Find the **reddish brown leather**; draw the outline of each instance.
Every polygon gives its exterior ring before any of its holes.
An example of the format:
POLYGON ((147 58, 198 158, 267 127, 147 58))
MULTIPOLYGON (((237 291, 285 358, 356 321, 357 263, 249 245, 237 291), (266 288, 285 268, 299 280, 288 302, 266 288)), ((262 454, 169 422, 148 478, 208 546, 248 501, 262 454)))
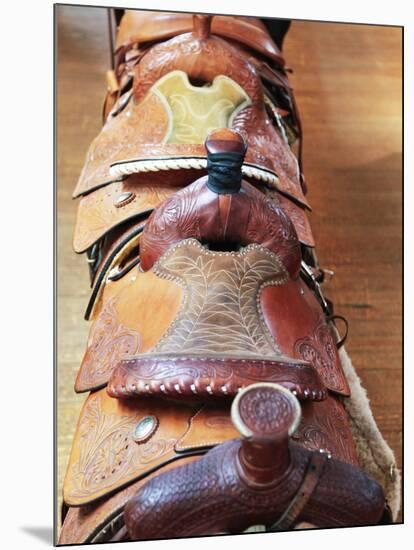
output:
POLYGON ((336 397, 330 394, 327 399, 319 402, 307 401, 302 403, 302 416, 300 426, 293 435, 292 439, 300 444, 309 451, 314 451, 319 452, 321 449, 329 453, 336 459, 358 467, 359 466, 356 448, 350 427, 348 415, 342 402, 336 397))
POLYGON ((276 191, 268 191, 266 193, 276 205, 280 206, 286 213, 294 225, 299 241, 306 246, 313 247, 315 246, 315 241, 306 211, 304 207, 300 206, 287 197, 276 191))
MULTIPOLYGON (((214 448, 202 458, 188 465, 160 475, 148 482, 126 506, 124 516, 132 540, 210 534, 221 532, 239 532, 253 525, 260 524, 271 525, 280 517, 296 493, 304 476, 310 453, 295 444, 290 445, 291 466, 286 474, 276 484, 263 488, 241 482, 239 461, 240 441, 234 440, 214 448)), ((347 464, 332 459, 327 461, 319 482, 298 519, 322 527, 357 526, 377 523, 383 514, 384 504, 381 487, 360 470, 347 464)))
POLYGON ((292 361, 270 360, 246 358, 186 357, 173 356, 169 357, 145 355, 140 357, 122 360, 112 373, 108 386, 108 394, 113 397, 127 397, 162 394, 179 399, 188 399, 189 397, 225 399, 233 398, 240 389, 254 382, 272 382, 277 383, 296 393, 298 398, 302 400, 311 399, 316 401, 325 400, 327 393, 316 371, 310 364, 292 361))
POLYGON ((329 389, 342 395, 349 396, 350 390, 340 362, 336 346, 336 342, 332 327, 328 324, 319 304, 314 295, 303 281, 288 281, 286 285, 275 287, 267 287, 262 290, 260 302, 265 322, 283 353, 290 357, 295 357, 311 363, 316 369, 324 385, 329 389))
POLYGON ((176 70, 184 71, 191 79, 199 81, 210 82, 219 74, 227 76, 239 84, 246 92, 256 108, 262 107, 263 93, 260 81, 257 77, 254 67, 248 63, 238 50, 225 41, 218 37, 212 36, 205 40, 200 40, 191 33, 181 35, 162 43, 155 45, 136 67, 134 77, 134 99, 137 104, 142 100, 153 84, 169 72, 176 70))
POLYGON ((141 265, 144 270, 150 269, 160 256, 175 244, 184 239, 193 237, 202 242, 217 245, 228 243, 236 245, 260 244, 272 251, 279 257, 292 277, 296 278, 300 268, 300 245, 293 225, 284 212, 247 182, 242 183, 243 192, 231 195, 219 196, 208 189, 205 178, 201 178, 189 186, 179 191, 161 205, 150 217, 146 225, 141 241, 141 265))
POLYGON ((106 499, 101 499, 93 503, 78 507, 70 507, 64 520, 62 526, 59 536, 59 545, 82 544, 94 542, 101 542, 108 541, 113 533, 103 533, 110 523, 113 517, 121 513, 125 505, 143 485, 147 481, 158 475, 162 472, 168 471, 180 464, 186 464, 198 458, 198 456, 184 456, 178 457, 177 461, 163 466, 153 472, 151 472, 143 479, 141 479, 122 489, 106 499))
MULTIPOLYGON (((193 27, 193 14, 143 11, 137 10, 126 10, 119 27, 116 44, 118 49, 133 43, 143 43, 156 40, 164 40, 180 34, 192 31, 193 27)), ((225 16, 215 15, 212 19, 211 33, 237 41, 267 56, 280 65, 284 65, 283 56, 276 44, 274 43, 261 20, 257 18, 240 16, 225 16)))

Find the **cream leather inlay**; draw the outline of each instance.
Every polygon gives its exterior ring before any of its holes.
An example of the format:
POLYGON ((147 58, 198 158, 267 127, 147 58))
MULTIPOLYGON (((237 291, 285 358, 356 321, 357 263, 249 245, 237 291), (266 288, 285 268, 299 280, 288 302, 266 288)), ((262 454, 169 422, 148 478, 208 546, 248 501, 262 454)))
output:
POLYGON ((187 143, 192 144, 203 143, 210 132, 218 128, 230 127, 233 119, 241 109, 251 104, 250 98, 240 85, 227 76, 221 75, 216 77, 211 85, 199 86, 193 86, 189 81, 186 72, 176 70, 169 73, 160 79, 152 86, 151 91, 160 99, 168 113, 170 121, 169 130, 163 143, 187 143))
POLYGON ((280 352, 273 337, 268 332, 262 318, 258 297, 263 286, 285 284, 288 279, 287 271, 277 256, 260 245, 252 244, 238 252, 215 252, 209 250, 194 239, 188 239, 181 242, 162 256, 154 266, 153 270, 155 274, 163 278, 172 279, 185 288, 185 295, 180 312, 167 332, 149 354, 172 353, 199 355, 204 354, 237 355, 268 357, 280 356, 280 352))

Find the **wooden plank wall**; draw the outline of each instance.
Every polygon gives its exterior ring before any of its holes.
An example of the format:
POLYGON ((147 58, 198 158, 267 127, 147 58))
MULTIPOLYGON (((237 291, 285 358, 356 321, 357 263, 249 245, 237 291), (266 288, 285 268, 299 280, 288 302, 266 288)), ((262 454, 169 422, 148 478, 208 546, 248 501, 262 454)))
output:
POLYGON ((313 208, 311 220, 321 265, 336 271, 332 281, 326 287, 326 294, 334 302, 336 313, 344 315, 351 325, 346 346, 370 399, 373 412, 381 431, 395 453, 400 467, 402 459, 402 188, 402 29, 363 25, 349 25, 322 23, 294 22, 286 38, 285 55, 294 72, 291 79, 303 121, 304 133, 304 169, 309 189, 309 200, 313 208))
MULTIPOLYGON (((311 221, 323 266, 335 270, 335 276, 326 289, 328 295, 335 303, 337 312, 346 316, 351 324, 347 348, 367 390, 379 427, 401 463, 402 330, 401 323, 402 279, 401 204, 402 191, 401 94, 401 29, 379 27, 305 22, 293 22, 286 40, 285 51, 289 66, 294 69, 292 80, 304 125, 304 164, 313 211, 311 221)), ((58 46, 57 107, 58 282, 58 488, 61 488, 75 426, 84 397, 73 393, 73 384, 87 340, 88 324, 82 319, 89 293, 87 266, 83 258, 73 253, 71 243, 76 207, 71 195, 82 166, 87 147, 100 128, 102 99, 105 88, 104 74, 108 67, 109 56, 105 9, 59 5, 57 9, 58 46)))

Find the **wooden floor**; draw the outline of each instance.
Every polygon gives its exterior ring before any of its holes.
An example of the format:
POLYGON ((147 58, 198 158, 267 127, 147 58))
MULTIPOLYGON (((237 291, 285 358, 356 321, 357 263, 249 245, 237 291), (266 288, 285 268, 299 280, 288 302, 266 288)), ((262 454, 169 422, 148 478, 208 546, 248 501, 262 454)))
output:
MULTIPOLYGON (((322 265, 335 271, 335 276, 325 291, 335 304, 337 313, 346 316, 351 324, 347 347, 370 398, 374 415, 383 434, 395 452, 401 467, 402 383, 402 226, 401 60, 402 34, 399 29, 367 26, 301 22, 294 22, 286 40, 285 52, 289 65, 295 70, 292 79, 303 120, 305 140, 304 163, 313 212, 311 220, 322 265)), ((105 9, 68 6, 57 6, 58 45, 57 50, 57 97, 58 292, 58 489, 60 493, 75 426, 84 397, 74 394, 73 383, 86 345, 88 324, 82 319, 89 293, 87 266, 84 258, 73 253, 71 243, 76 205, 71 197, 88 145, 100 128, 102 98, 105 90, 104 74, 108 67, 109 55, 105 9)))

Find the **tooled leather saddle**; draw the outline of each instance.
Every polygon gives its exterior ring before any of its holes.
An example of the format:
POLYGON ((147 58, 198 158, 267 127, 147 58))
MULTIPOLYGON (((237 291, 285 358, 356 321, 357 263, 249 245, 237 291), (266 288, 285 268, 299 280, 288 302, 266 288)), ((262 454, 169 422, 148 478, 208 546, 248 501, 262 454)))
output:
POLYGON ((306 184, 301 169, 301 125, 281 50, 262 21, 254 18, 126 11, 119 23, 113 70, 108 73, 108 91, 104 105, 104 126, 90 147, 74 196, 80 200, 74 238, 75 252, 86 252, 93 287, 85 318, 92 321, 87 347, 75 384, 76 391, 88 393, 77 426, 63 489, 64 505, 60 544, 161 538, 224 533, 239 533, 253 528, 274 531, 306 526, 329 527, 387 523, 396 517, 394 461, 361 400, 366 399, 343 349, 331 303, 322 294, 323 271, 318 264, 307 214, 306 184))

